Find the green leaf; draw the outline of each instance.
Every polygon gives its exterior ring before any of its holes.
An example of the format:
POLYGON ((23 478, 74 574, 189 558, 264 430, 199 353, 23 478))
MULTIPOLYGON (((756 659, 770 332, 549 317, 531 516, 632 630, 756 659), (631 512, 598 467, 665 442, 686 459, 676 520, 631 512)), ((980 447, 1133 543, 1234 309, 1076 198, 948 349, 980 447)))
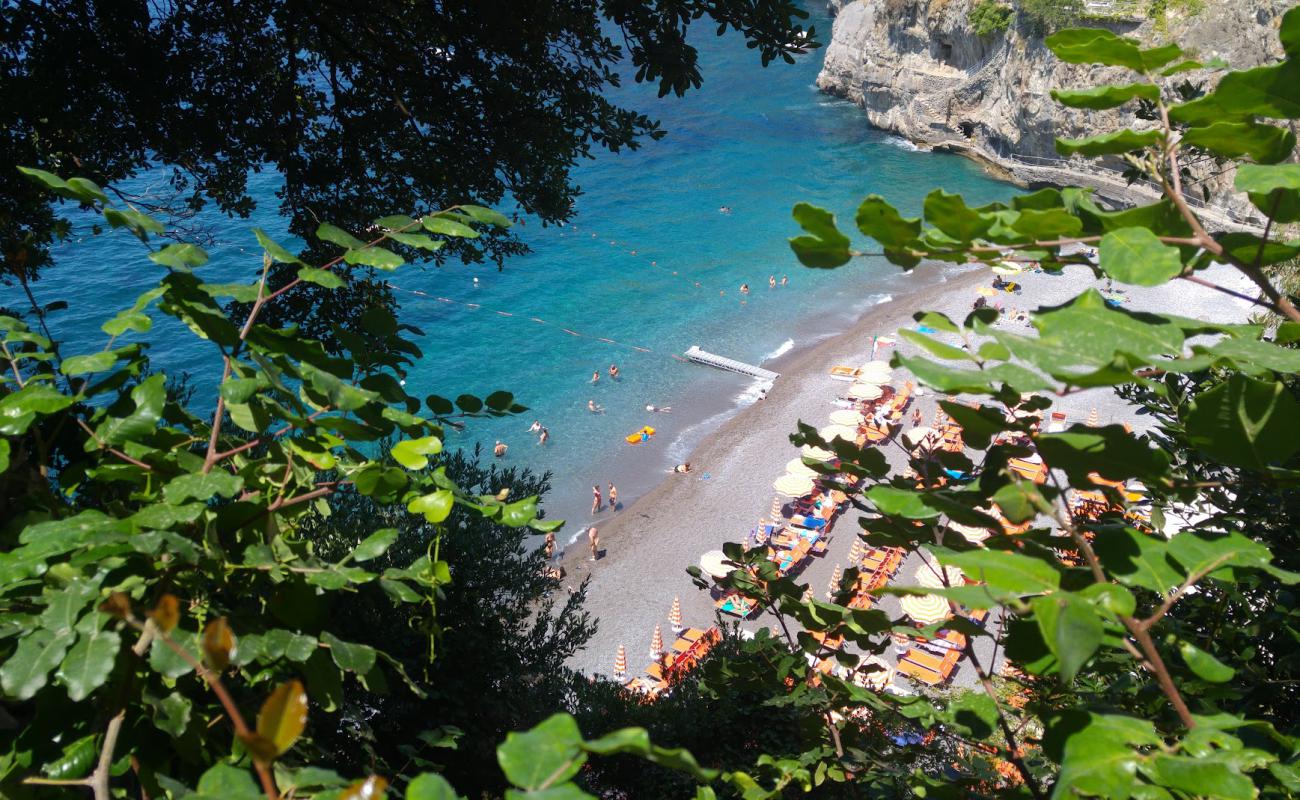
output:
POLYGON ((74 399, 43 383, 30 382, 27 386, 0 398, 0 433, 17 434, 23 433, 38 414, 44 415, 54 413, 70 406, 74 399))
POLYGON ((792 215, 807 234, 788 239, 790 247, 802 263, 809 267, 832 268, 841 266, 850 260, 849 240, 837 228, 834 215, 823 209, 800 202, 793 208, 792 215))
POLYGON ((1227 567, 1240 567, 1252 569, 1265 568, 1272 562, 1272 554, 1268 547, 1240 533, 1232 532, 1220 535, 1202 531, 1183 531, 1169 539, 1168 554, 1179 563, 1188 574, 1206 573, 1214 575, 1221 569, 1227 567))
POLYGON ((1060 588, 1060 573, 1045 561, 1012 552, 982 549, 959 553, 949 552, 938 553, 938 558, 941 563, 960 567, 967 576, 975 580, 984 581, 991 587, 1020 595, 1053 592, 1060 588))
POLYGON ((1241 773, 1238 765, 1229 759, 1231 754, 1217 753, 1213 755, 1194 758, 1170 755, 1156 754, 1149 767, 1154 779, 1161 785, 1184 792, 1188 796, 1218 800, 1252 800, 1258 796, 1258 792, 1252 780, 1241 773))
POLYGON ((1182 272, 1183 268, 1179 252, 1176 248, 1164 244, 1147 228, 1129 227, 1109 232, 1103 236, 1099 244, 1099 266, 1110 277, 1122 283, 1143 286, 1156 286, 1167 282, 1182 272))
POLYGON ((66 181, 53 173, 43 170, 22 166, 17 166, 18 171, 45 186, 61 197, 88 204, 97 201, 104 204, 108 203, 108 198, 96 184, 84 178, 73 178, 66 181))
POLYGON ((187 473, 174 478, 163 487, 163 495, 168 504, 177 505, 189 500, 207 501, 218 495, 225 498, 232 498, 243 488, 244 482, 242 477, 220 470, 215 469, 207 473, 187 473))
POLYGON ((399 214, 383 217, 374 221, 377 226, 383 229, 387 233, 413 227, 417 225, 417 221, 408 216, 399 214))
POLYGON ((1294 433, 1300 429, 1300 406, 1283 383, 1262 381, 1237 373, 1230 376, 1228 381, 1195 396, 1184 421, 1189 441, 1199 449, 1213 457, 1231 465, 1262 469, 1288 458, 1300 447, 1300 439, 1294 433))
POLYGON ((480 234, 472 228, 462 223, 436 215, 424 217, 421 222, 424 228, 431 233, 447 236, 463 238, 478 238, 480 234))
POLYGON ((856 225, 863 234, 874 239, 886 248, 901 249, 909 245, 921 234, 921 224, 919 219, 902 217, 898 211, 880 196, 872 194, 868 196, 859 207, 855 216, 856 225))
POLYGON ((197 787, 197 795, 192 795, 186 800, 259 800, 264 796, 247 768, 238 768, 224 764, 218 764, 208 769, 200 778, 197 787))
POLYGON ((78 625, 79 637, 77 642, 66 654, 56 674, 60 683, 67 687, 69 698, 75 702, 79 702, 104 683, 111 672, 121 645, 120 636, 115 631, 100 629, 99 620, 92 616, 87 618, 91 623, 78 625))
POLYGON ((110 368, 117 362, 118 353, 111 351, 102 351, 96 353, 69 357, 65 359, 60 366, 60 370, 63 374, 72 376, 104 371, 110 368))
POLYGON ((1273 164, 1287 159, 1296 147, 1296 135, 1289 129, 1252 122, 1217 122, 1207 127, 1195 127, 1184 132, 1182 143, 1201 147, 1225 158, 1236 158, 1247 156, 1262 164, 1273 164))
POLYGON ((1038 241, 1077 236, 1082 232, 1082 220, 1065 210, 1060 208, 1040 209, 1027 208, 1020 211, 1010 226, 1015 231, 1038 241))
POLYGON ((1300 189, 1300 164, 1275 164, 1269 165, 1243 164, 1238 167, 1234 180, 1234 186, 1238 191, 1254 194, 1266 194, 1277 189, 1296 191, 1300 189))
POLYGON ((394 528, 385 528, 376 531, 358 544, 351 553, 351 557, 354 561, 362 562, 374 559, 386 552, 398 538, 398 531, 394 528))
POLYGON ((197 288, 212 298, 229 297, 241 303, 252 303, 259 297, 262 287, 258 284, 243 284, 237 283, 215 284, 204 283, 197 288))
POLYGON ((10 462, 10 445, 8 439, 0 439, 0 476, 9 469, 10 462))
POLYGON ((321 642, 329 647, 331 656, 337 666, 341 669, 363 675, 369 672, 374 665, 376 657, 375 649, 366 645, 346 642, 339 639, 327 630, 321 634, 321 642))
POLYGON ((340 288, 345 285, 344 280, 332 271, 303 266, 298 271, 298 277, 305 281, 330 289, 335 289, 340 288))
POLYGON ((1090 157, 1121 154, 1144 149, 1163 141, 1163 132, 1155 129, 1137 132, 1126 128, 1113 132, 1080 139, 1056 139, 1056 149, 1059 154, 1067 157, 1078 154, 1090 157))
POLYGON ((537 516, 537 497, 533 496, 504 505, 501 510, 500 521, 505 525, 511 527, 522 527, 532 521, 537 516))
POLYGON ((1235 673, 1234 669, 1224 664, 1212 655, 1188 642, 1179 642, 1180 654, 1191 670, 1200 678, 1210 683, 1223 683, 1231 680, 1235 673))
POLYGON ((957 347, 941 342, 926 335, 909 329, 904 328, 897 331, 900 337, 921 347, 936 357, 948 360, 972 361, 973 359, 970 353, 957 347))
POLYGON ((461 205, 458 209, 473 218, 478 222, 500 228, 506 228, 511 227, 511 221, 503 214, 492 209, 475 205, 461 205))
POLYGON ((92 771, 99 749, 99 734, 92 733, 63 747, 61 756, 56 760, 42 765, 41 772, 47 778, 54 780, 74 780, 82 778, 92 771))
POLYGON ((1159 99, 1159 90, 1156 85, 1148 83, 1135 83, 1121 86, 1106 85, 1084 90, 1053 90, 1050 95, 1058 102, 1069 107, 1096 110, 1115 108, 1135 98, 1141 98, 1154 102, 1159 99))
POLYGON ((1090 482, 1088 473, 1095 471, 1108 480, 1122 480, 1137 477, 1154 482, 1163 478, 1169 467, 1169 454, 1162 449, 1151 447, 1147 441, 1117 425, 1097 427, 1075 425, 1066 431, 1058 433, 1038 434, 1035 439, 1039 452, 1051 467, 1066 470, 1074 486, 1087 486, 1090 482))
POLYGON ((149 316, 137 311, 125 310, 120 312, 101 326, 101 330, 111 336, 120 336, 128 330, 139 332, 148 332, 153 324, 149 316))
POLYGON ((1102 642, 1104 630, 1103 624, 1092 604, 1067 593, 1059 593, 1033 598, 1031 605, 1043 639, 1058 660, 1061 678, 1067 684, 1072 682, 1079 669, 1090 659, 1102 642))
POLYGON ((1138 586, 1163 594, 1183 581, 1184 575, 1174 567, 1168 556, 1168 545, 1163 538, 1142 533, 1130 527, 1118 526, 1108 526, 1095 531, 1093 547, 1106 572, 1128 586, 1138 586))
POLYGON ((1047 37, 1043 42, 1058 59, 1067 63, 1078 64, 1097 64, 1126 67, 1139 72, 1146 69, 1138 42, 1099 28, 1072 28, 1059 31, 1047 37))
POLYGON ((446 244, 445 240, 435 240, 426 235, 422 234, 392 232, 388 234, 388 238, 399 243, 407 246, 414 247, 431 252, 439 250, 446 244))
POLYGON ((431 493, 417 497, 408 503, 407 508, 410 512, 423 514, 428 522, 435 524, 440 523, 446 519, 450 513, 453 504, 454 496, 450 490, 441 489, 431 493))
POLYGON ((442 776, 435 773, 424 773, 419 775, 407 786, 405 794, 406 800, 460 800, 454 789, 442 776))
POLYGON ((529 731, 508 733, 505 740, 497 749, 498 761, 507 779, 520 788, 537 790, 545 785, 553 786, 567 781, 576 775, 586 761, 587 756, 581 749, 583 742, 578 726, 571 716, 561 713, 552 716, 529 731))
POLYGON ((165 232, 165 227, 157 220, 147 215, 133 209, 123 210, 108 208, 103 210, 102 215, 112 228, 126 227, 141 240, 147 240, 148 232, 160 235, 165 232))
POLYGON ((391 447, 391 456, 400 464, 410 470, 422 470, 428 466, 428 455, 436 455, 442 451, 442 442, 437 436, 430 436, 421 438, 401 441, 391 447))
POLYGON ((969 735, 978 740, 984 740, 992 736, 998 723, 998 711, 995 701, 983 691, 968 690, 958 694, 949 702, 947 711, 953 723, 969 735))
POLYGON ((392 251, 376 246, 371 246, 361 249, 352 249, 347 251, 343 257, 348 264, 369 266, 388 271, 394 270, 405 263, 403 258, 392 251))
MULTIPOLYGON (((99 438, 107 445, 118 445, 124 442, 143 439, 154 430, 161 416, 166 399, 165 388, 165 374, 155 374, 145 379, 131 391, 130 397, 134 404, 134 410, 127 414, 119 416, 113 414, 113 408, 108 409, 110 414, 101 425, 97 432, 99 438)), ((93 439, 86 442, 87 450, 94 450, 97 444, 93 439)))
POLYGON ((37 629, 19 641, 17 647, 0 668, 0 683, 6 695, 21 700, 29 699, 46 684, 49 672, 61 663, 76 634, 70 630, 55 633, 44 629, 37 629))
POLYGON ((63 633, 73 631, 84 610, 99 594, 98 582, 77 577, 59 590, 47 594, 48 604, 39 616, 40 627, 54 633, 63 633))
POLYGON ((941 512, 927 504, 922 493, 898 488, 878 483, 866 492, 867 499, 883 514, 911 519, 937 519, 941 512))
POLYGON ((157 702, 151 702, 155 710, 154 721, 155 727, 174 738, 178 738, 183 735, 189 724, 192 712, 192 702, 183 695, 176 693, 170 693, 157 702))
POLYGON ((948 193, 939 188, 929 193, 924 200, 923 212, 926 220, 947 235, 960 242, 968 242, 985 235, 994 220, 991 216, 982 214, 967 206, 961 195, 948 193))
POLYGON ((174 269, 187 271, 205 264, 208 260, 208 254, 201 248, 192 244, 183 244, 173 243, 155 252, 149 254, 150 261, 174 269))
POLYGON ((328 223, 321 223, 316 232, 316 236, 320 239, 340 246, 350 250, 364 248, 366 244, 340 228, 328 223))
POLYGON ((1089 714, 1087 725, 1069 734, 1064 745, 1061 770, 1056 791, 1062 796, 1093 796, 1107 798, 1121 798, 1131 795, 1138 763, 1146 757, 1133 746, 1153 746, 1160 743, 1152 724, 1145 720, 1115 715, 1089 714))
POLYGON ((269 237, 261 228, 253 228, 252 230, 260 246, 277 262, 290 264, 294 263, 303 264, 301 260, 269 237))

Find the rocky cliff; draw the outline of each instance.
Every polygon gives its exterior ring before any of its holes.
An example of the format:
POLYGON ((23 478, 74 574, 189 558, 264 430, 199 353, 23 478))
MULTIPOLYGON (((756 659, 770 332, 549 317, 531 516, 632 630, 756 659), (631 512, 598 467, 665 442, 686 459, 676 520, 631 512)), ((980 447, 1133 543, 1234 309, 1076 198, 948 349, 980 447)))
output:
MULTIPOLYGON (((818 84, 826 92, 848 98, 864 108, 871 123, 922 145, 953 149, 981 159, 1025 182, 1054 181, 1027 166, 1045 158, 1065 168, 1055 154, 1054 137, 1080 137, 1127 125, 1142 128, 1152 124, 1134 119, 1130 109, 1094 112, 1063 108, 1049 97, 1052 88, 1084 88, 1113 80, 1127 82, 1123 70, 1064 64, 1057 60, 1022 20, 1015 20, 1006 31, 979 37, 968 20, 975 0, 830 0, 835 19, 818 84)), ((1148 42, 1176 41, 1197 58, 1221 57, 1234 68, 1248 68, 1281 57, 1276 27, 1291 3, 1286 0, 1207 0, 1191 15, 1168 14, 1159 27, 1153 19, 1110 16, 1103 24, 1116 32, 1148 42)), ((1209 76, 1187 73, 1192 82, 1209 76)), ((1114 196, 1125 183, 1117 179, 1114 196)))

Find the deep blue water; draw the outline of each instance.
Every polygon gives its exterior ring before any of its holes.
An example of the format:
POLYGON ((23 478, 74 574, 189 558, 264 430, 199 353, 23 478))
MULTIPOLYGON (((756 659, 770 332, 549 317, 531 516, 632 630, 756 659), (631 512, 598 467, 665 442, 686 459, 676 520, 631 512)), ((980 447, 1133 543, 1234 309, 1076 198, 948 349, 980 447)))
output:
MULTIPOLYGON (((408 390, 451 396, 507 389, 532 410, 523 418, 475 421, 448 441, 451 446, 510 443, 509 461, 555 472, 550 514, 586 520, 592 482, 616 482, 625 503, 652 484, 652 474, 682 459, 698 438, 754 393, 744 380, 672 359, 691 345, 751 362, 841 329, 864 308, 907 284, 894 267, 882 262, 860 261, 837 271, 808 270, 797 264, 785 241, 797 232, 789 208, 801 200, 829 207, 849 226, 858 201, 875 191, 914 213, 931 187, 962 192, 973 205, 1007 196, 1010 191, 958 156, 921 153, 869 128, 860 109, 814 90, 822 51, 764 69, 738 36, 715 38, 708 25, 695 31, 703 62, 704 87, 682 99, 657 99, 652 87, 628 86, 613 95, 661 120, 669 135, 632 153, 607 154, 580 166, 574 177, 584 190, 573 226, 544 228, 534 221, 518 231, 535 252, 509 261, 502 273, 490 267, 403 268, 391 276, 397 286, 484 307, 476 309, 400 292, 404 319, 425 329, 424 358, 408 382, 408 390), (622 438, 646 423, 661 431, 648 446, 628 447, 622 438), (651 349, 650 354, 564 333, 562 327, 651 349), (552 441, 543 448, 525 431, 534 418, 548 427, 552 441), (789 275, 790 285, 770 291, 768 276, 789 275), (649 414, 646 403, 675 408, 673 414, 649 414), (624 372, 617 384, 604 373, 612 362, 624 372), (606 408, 602 415, 587 412, 589 398, 606 408), (743 281, 752 287, 747 299, 737 291, 743 281), (588 383, 595 369, 603 374, 597 386, 588 383)), ((65 298, 72 307, 54 318, 56 334, 78 343, 69 353, 102 347, 100 321, 131 302, 157 273, 133 238, 117 233, 63 246, 36 289, 42 303, 65 298)), ((249 226, 283 234, 275 213, 276 176, 263 174, 253 182, 260 209, 252 221, 208 218, 217 242, 204 273, 207 280, 250 280, 260 264, 249 226)), ((154 361, 169 370, 190 370, 206 406, 219 372, 211 347, 175 325, 158 325, 152 335, 154 361)), ((830 21, 815 3, 813 23, 828 41, 830 21)), ((16 291, 0 288, 0 303, 20 305, 16 291)))

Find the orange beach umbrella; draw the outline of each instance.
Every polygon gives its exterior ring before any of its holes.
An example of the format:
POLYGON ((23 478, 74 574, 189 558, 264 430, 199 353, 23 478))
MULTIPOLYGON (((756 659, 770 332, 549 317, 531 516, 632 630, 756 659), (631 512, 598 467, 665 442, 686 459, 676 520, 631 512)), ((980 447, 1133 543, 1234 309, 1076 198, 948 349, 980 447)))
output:
POLYGON ((656 624, 652 638, 650 649, 650 657, 657 660, 662 655, 664 650, 663 639, 660 626, 656 624))
POLYGON ((668 617, 671 629, 675 633, 680 633, 683 628, 682 620, 682 616, 679 596, 674 598, 668 617))
POLYGON ((614 672, 617 678, 623 678, 627 671, 627 662, 625 648, 621 643, 617 651, 614 663, 614 672))

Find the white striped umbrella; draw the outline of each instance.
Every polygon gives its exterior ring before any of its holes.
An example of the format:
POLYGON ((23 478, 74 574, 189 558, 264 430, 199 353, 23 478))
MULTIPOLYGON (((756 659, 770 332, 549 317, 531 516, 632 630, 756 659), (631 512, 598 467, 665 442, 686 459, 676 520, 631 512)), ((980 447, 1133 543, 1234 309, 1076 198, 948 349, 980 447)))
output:
POLYGON ((864 416, 860 413, 851 409, 840 409, 833 412, 829 415, 830 422, 837 425, 854 426, 861 425, 864 421, 864 416))
POLYGON ((861 400, 874 400, 879 398, 883 395, 883 391, 880 386, 874 383, 868 383, 860 381, 851 385, 848 393, 850 397, 861 400))
POLYGON ((802 458, 795 458, 786 463, 786 474, 814 478, 820 474, 803 462, 802 458))
POLYGON ((954 522, 948 522, 948 529, 959 534, 970 543, 978 545, 985 541, 991 535, 990 531, 984 528, 966 525, 954 522))
POLYGON ((947 619, 952 614, 948 601, 939 595, 926 594, 928 595, 905 595, 900 598, 900 605, 904 613, 917 623, 924 626, 937 623, 947 619))
POLYGON ((827 594, 828 598, 833 598, 839 591, 842 574, 841 566, 837 563, 834 568, 829 584, 827 594))
POLYGON ((783 474, 774 481, 773 487, 779 494, 794 498, 802 497, 811 493, 814 487, 812 479, 806 476, 783 474))
POLYGON ((925 426, 917 426, 904 433, 902 437, 905 444, 912 448, 918 447, 930 437, 934 436, 937 432, 933 428, 925 426))
POLYGON ((895 674, 895 669, 878 656, 868 656, 863 658, 858 667, 858 682, 865 687, 877 691, 881 691, 892 682, 895 674))
POLYGON ((782 513, 783 504, 779 496, 774 496, 772 502, 770 509, 770 515, 774 522, 779 523, 784 517, 782 513))
POLYGON ((944 567, 933 561, 928 561, 919 566, 915 574, 917 585, 928 588, 940 588, 955 587, 964 585, 964 575, 960 568, 953 566, 944 567), (947 584, 943 583, 946 576, 947 584))
POLYGON ((808 602, 814 599, 814 593, 810 584, 805 590, 801 598, 801 602, 808 602))
POLYGON ((731 573, 734 568, 724 563, 728 559, 724 552, 720 550, 712 550, 703 554, 700 559, 700 567, 703 572, 715 578, 724 578, 731 573))
POLYGON ((651 659, 656 660, 660 658, 664 651, 663 639, 660 626, 656 624, 652 638, 650 649, 650 655, 651 659))
POLYGON ((680 633, 684 627, 682 623, 682 616, 679 596, 674 598, 668 617, 671 629, 675 633, 680 633))
POLYGON ((893 370, 888 361, 881 360, 873 360, 860 365, 859 372, 888 371, 893 370))
POLYGON ((856 428, 840 425, 833 425, 824 426, 818 433, 822 439, 829 443, 837 437, 847 442, 853 443, 857 437, 857 432, 856 428))
POLYGON ((627 671, 627 662, 625 649, 624 645, 620 644, 617 651, 614 663, 614 673, 617 678, 622 679, 625 675, 627 671))
POLYGON ((803 456, 820 461, 829 461, 836 458, 835 454, 829 450, 811 445, 804 445, 801 450, 803 456))
POLYGON ((1085 424, 1089 427, 1097 427, 1100 425, 1098 411, 1094 406, 1088 414, 1085 424))
POLYGON ((851 566, 855 567, 859 565, 863 556, 863 543, 861 539, 855 538, 852 545, 848 556, 851 566))

